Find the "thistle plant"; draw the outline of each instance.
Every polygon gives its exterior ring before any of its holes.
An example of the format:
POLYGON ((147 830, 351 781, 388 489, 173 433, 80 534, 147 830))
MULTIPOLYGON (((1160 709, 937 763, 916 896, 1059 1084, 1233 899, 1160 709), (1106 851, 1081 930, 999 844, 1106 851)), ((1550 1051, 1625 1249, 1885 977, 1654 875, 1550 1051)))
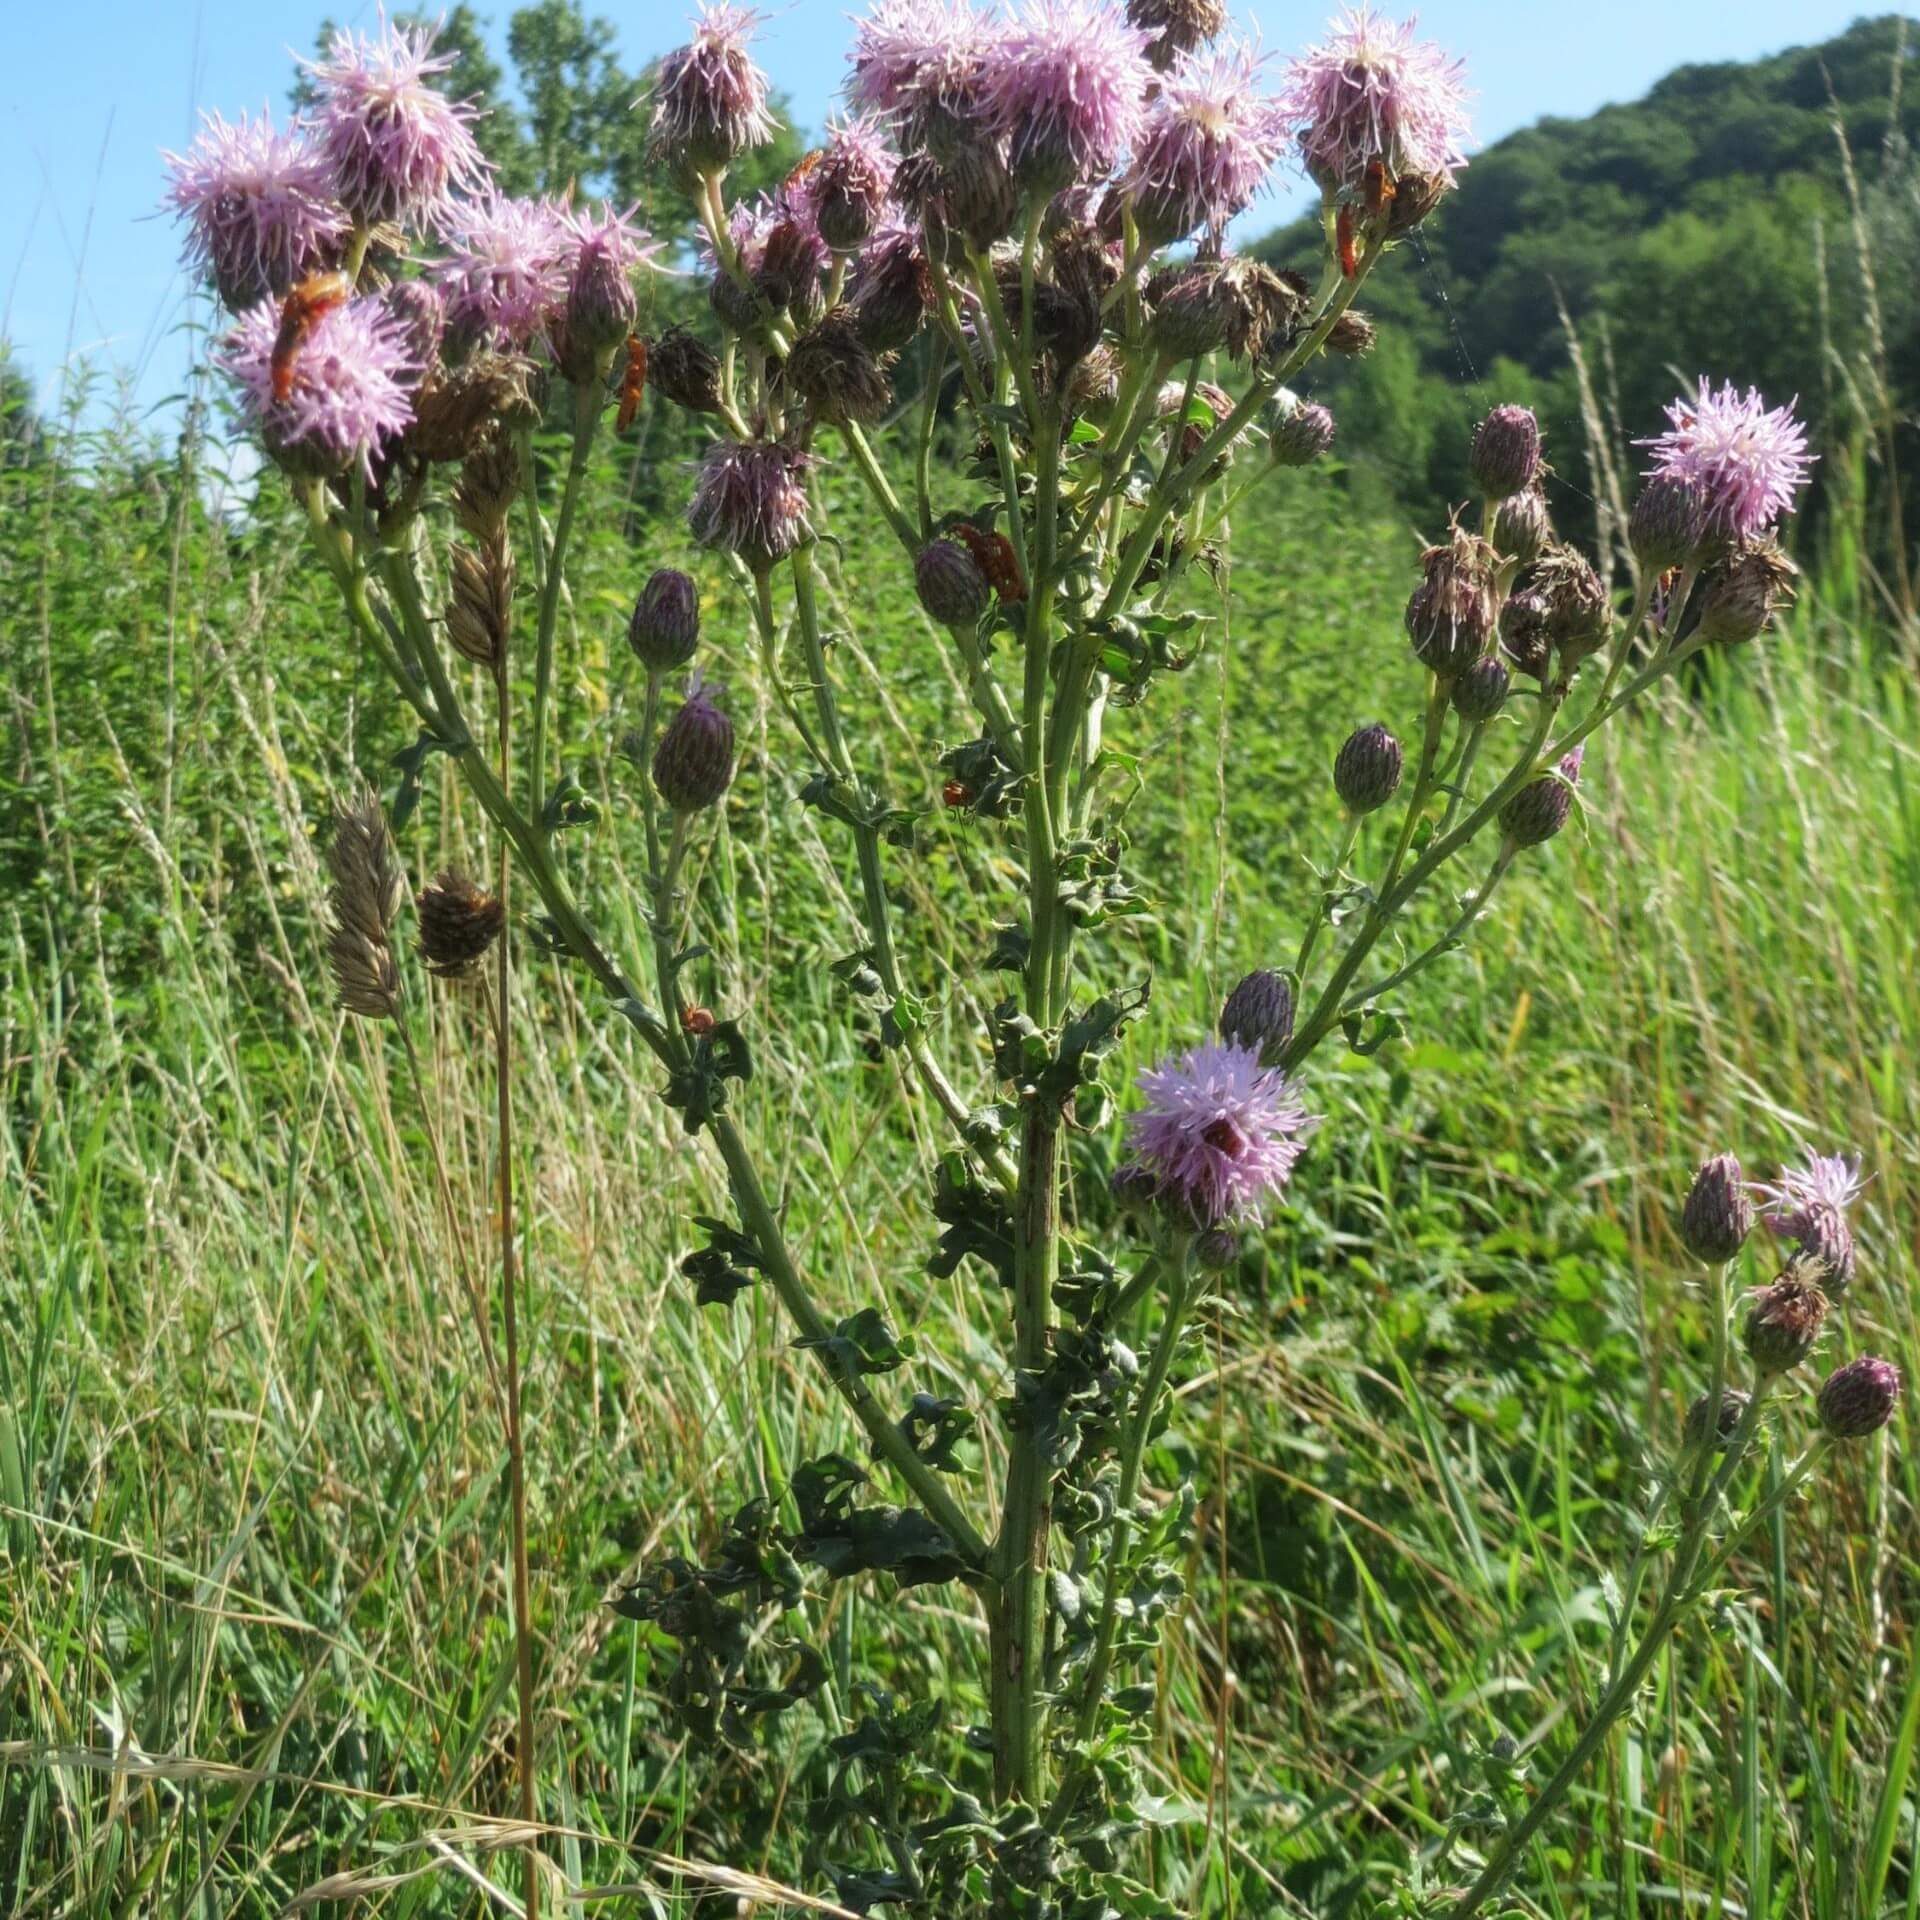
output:
MULTIPOLYGON (((1191 1493, 1144 1484, 1194 1326, 1239 1235, 1267 1230, 1290 1181, 1312 1178, 1315 1058, 1335 1039, 1363 1055, 1387 1043, 1413 982, 1467 940, 1505 875, 1574 824, 1595 738, 1692 657, 1759 637, 1794 583, 1774 536, 1810 470, 1793 413, 1703 380, 1656 437, 1631 536, 1639 572, 1624 606, 1552 527, 1539 426, 1523 407, 1496 407, 1475 434, 1459 512, 1410 570, 1404 675, 1378 687, 1329 770, 1333 854, 1301 902, 1299 948, 1250 973, 1168 1058, 1141 1070, 1124 1120, 1106 1084, 1150 984, 1127 931, 1141 911, 1189 912, 1180 876, 1135 872, 1125 823, 1156 700, 1209 643, 1205 582, 1251 490, 1323 459, 1337 423, 1305 390, 1327 357, 1368 352, 1376 331, 1354 303, 1387 254, 1439 212, 1467 161, 1464 74, 1442 51, 1361 8, 1284 66, 1232 37, 1214 0, 1031 0, 1002 15, 956 0, 880 0, 853 32, 846 118, 772 196, 730 198, 730 170, 775 131, 746 11, 709 7, 642 103, 653 161, 697 210, 705 252, 667 264, 627 211, 506 198, 491 185, 428 34, 345 35, 315 71, 315 118, 282 132, 216 122, 171 169, 192 259, 236 314, 222 358, 339 591, 347 623, 420 724, 397 806, 412 808, 427 755, 446 755, 499 837, 494 890, 447 872, 420 893, 420 943, 431 972, 467 975, 510 919, 509 866, 532 892, 540 948, 580 974, 651 1058, 714 1200, 683 1270, 702 1304, 769 1289, 870 1458, 833 1452, 750 1496, 703 1553, 643 1567, 613 1604, 678 1645, 669 1704, 702 1737, 749 1743, 827 1686, 828 1663, 804 1638, 809 1595, 836 1579, 950 1586, 986 1627, 976 1684, 943 1703, 858 1692, 805 1848, 854 1910, 1083 1916, 1173 1911, 1137 1878, 1138 1761, 1191 1493), (754 1153, 752 1041, 770 1009, 726 1002, 723 897, 686 887, 687 860, 734 798, 736 687, 754 676, 778 709, 765 791, 818 811, 858 871, 848 955, 834 968, 951 1141, 928 1204, 929 1272, 975 1278, 979 1329, 1000 1354, 961 1399, 914 1381, 912 1347, 837 1274, 807 1271, 754 1153), (849 473, 970 699, 972 737, 928 747, 945 806, 991 849, 1007 895, 977 933, 981 969, 1005 978, 986 1019, 991 1084, 943 1058, 931 969, 896 898, 920 833, 914 796, 885 790, 846 656, 825 618, 825 473, 849 473), (553 691, 568 577, 594 444, 633 416, 641 381, 703 439, 680 526, 652 530, 625 634, 641 675, 640 723, 616 745, 645 857, 638 914, 584 886, 566 836, 591 824, 557 769, 553 691), (1279 267, 1232 251, 1229 226, 1282 164, 1300 167, 1322 195, 1320 253, 1279 267), (707 313, 639 338, 637 280, 663 263, 700 276, 707 313), (544 495, 531 437, 545 407, 565 418, 570 454, 544 495), (1477 849, 1485 872, 1450 908, 1436 899, 1477 849), (684 976, 704 956, 717 1008, 692 1004, 684 976)), ((1797 1258, 1748 1319, 1755 1385, 1731 1401, 1723 1278, 1752 1217, 1737 1169, 1715 1162, 1686 1211, 1688 1245, 1712 1262, 1710 1408, 1663 1497, 1681 1517, 1663 1597, 1563 1774, 1576 1773, 1713 1567, 1708 1538, 1775 1389, 1853 1269, 1845 1182, 1826 1162, 1783 1180, 1768 1205, 1797 1258)), ((537 1794, 511 1267, 507 1297, 525 1811, 537 1794)), ((1893 1389, 1856 1362, 1820 1398, 1828 1434, 1867 1432, 1893 1389)), ((1460 1914, 1498 1890, 1563 1779, 1493 1849, 1460 1914)), ((508 931, 498 943, 503 1221, 510 1214, 508 931)), ((368 1014, 391 1000, 390 908, 353 975, 368 1014)))

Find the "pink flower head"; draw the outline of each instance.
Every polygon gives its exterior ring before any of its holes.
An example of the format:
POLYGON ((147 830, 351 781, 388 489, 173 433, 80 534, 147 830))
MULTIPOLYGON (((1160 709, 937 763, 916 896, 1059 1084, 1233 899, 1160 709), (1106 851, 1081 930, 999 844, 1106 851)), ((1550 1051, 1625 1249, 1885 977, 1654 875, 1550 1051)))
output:
POLYGON ((349 224, 334 199, 331 169, 302 121, 277 131, 268 115, 229 123, 217 113, 204 113, 201 130, 185 156, 163 151, 162 158, 173 177, 166 198, 178 217, 188 222, 187 259, 210 278, 224 303, 237 312, 268 296, 282 296, 306 273, 336 261, 349 224))
POLYGON ((745 49, 761 15, 733 3, 703 6, 690 43, 663 56, 657 69, 648 139, 656 154, 666 161, 700 169, 725 167, 734 157, 770 141, 779 124, 768 108, 768 81, 745 49))
POLYGON ((570 211, 561 216, 567 245, 562 264, 568 281, 567 308, 568 332, 576 346, 601 350, 625 339, 636 321, 637 301, 633 285, 633 272, 659 250, 646 230, 632 224, 639 203, 619 212, 603 201, 597 214, 590 210, 570 211))
POLYGON ((1183 239, 1202 228, 1221 229, 1253 200, 1284 147, 1289 124, 1276 98, 1258 88, 1263 57, 1245 42, 1229 41, 1203 51, 1182 55, 1152 101, 1125 182, 1143 229, 1160 245, 1183 239))
POLYGON ((1793 403, 1771 411, 1756 388, 1741 395, 1730 382, 1715 393, 1704 375, 1693 398, 1682 396, 1668 407, 1669 431, 1638 443, 1653 450, 1652 474, 1673 474, 1695 484, 1710 533, 1741 541, 1767 533, 1792 506, 1797 492, 1807 483, 1814 457, 1807 452, 1805 428, 1794 418, 1793 403))
POLYGON ((691 531, 702 544, 737 554, 756 570, 769 567, 811 536, 805 478, 814 462, 811 456, 777 442, 736 443, 723 441, 709 447, 701 461, 688 516, 691 531))
POLYGON ((1570 786, 1577 786, 1587 746, 1582 742, 1569 751, 1559 762, 1557 771, 1562 779, 1570 786))
POLYGON ((407 320, 376 297, 350 299, 317 315, 294 355, 287 397, 276 399, 272 361, 281 326, 281 303, 265 299, 240 318, 217 357, 237 384, 270 452, 316 472, 339 473, 357 466, 372 481, 374 456, 383 442, 403 431, 414 417, 410 391, 418 376, 407 320))
POLYGON ((1763 1213, 1777 1224, 1791 1222, 1815 1208, 1825 1206, 1844 1213, 1854 1204, 1866 1185, 1860 1174, 1861 1156, 1838 1153, 1823 1156, 1803 1145, 1799 1163, 1783 1167, 1776 1183, 1755 1183, 1755 1191, 1763 1198, 1763 1213))
POLYGON ((1283 104, 1286 121, 1297 129, 1307 171, 1326 188, 1361 191, 1369 164, 1378 158, 1395 177, 1408 174, 1438 176, 1449 182, 1466 161, 1460 145, 1469 132, 1463 64, 1432 43, 1415 39, 1415 17, 1397 25, 1378 18, 1364 2, 1334 20, 1328 39, 1291 60, 1283 104))
POLYGON ((1157 80, 1145 53, 1154 35, 1128 24, 1121 12, 1096 0, 1028 0, 1023 12, 999 33, 986 52, 984 70, 987 97, 996 126, 1009 139, 1011 164, 1024 181, 1057 191, 1075 182, 1105 176, 1143 128, 1146 91, 1157 80))
POLYGON ((437 26, 399 27, 382 18, 379 36, 373 40, 344 29, 335 32, 327 59, 307 63, 318 95, 317 121, 320 142, 332 166, 336 189, 349 214, 367 223, 391 222, 436 230, 451 210, 453 193, 478 188, 487 176, 487 167, 469 128, 477 110, 469 103, 452 103, 428 81, 456 65, 457 55, 432 55, 437 26))
POLYGON ((1256 1216, 1264 1200, 1284 1186, 1313 1126, 1283 1071, 1263 1068, 1257 1050, 1210 1042, 1138 1075, 1138 1084, 1148 1104, 1129 1121, 1129 1143, 1138 1163, 1154 1177, 1160 1195, 1185 1211, 1203 1231, 1232 1219, 1256 1216))
POLYGON ((885 142, 880 122, 867 115, 829 123, 827 143, 792 197, 805 201, 813 225, 832 246, 845 250, 859 246, 871 235, 883 216, 891 192, 896 160, 885 142))
POLYGON ((458 334, 499 344, 525 346, 565 302, 579 241, 566 216, 549 199, 519 199, 491 193, 479 199, 462 203, 453 211, 449 249, 431 270, 446 295, 447 323, 458 334))
POLYGON ((913 145, 927 115, 966 118, 980 103, 983 59, 993 37, 988 25, 966 0, 881 0, 856 26, 847 91, 855 105, 907 122, 902 139, 913 145))

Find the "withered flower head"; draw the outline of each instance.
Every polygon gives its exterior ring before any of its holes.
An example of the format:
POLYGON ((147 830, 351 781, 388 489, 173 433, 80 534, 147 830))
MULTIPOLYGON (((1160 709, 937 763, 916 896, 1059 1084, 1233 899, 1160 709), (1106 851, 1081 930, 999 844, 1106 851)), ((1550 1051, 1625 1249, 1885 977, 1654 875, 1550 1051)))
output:
POLYGON ((647 383, 665 398, 692 413, 717 413, 722 403, 719 358, 702 340, 681 326, 667 328, 647 349, 647 383))
POLYGON ((452 462, 466 459, 494 426, 512 428, 536 424, 540 406, 534 394, 535 367, 521 355, 480 352, 455 367, 439 366, 414 395, 415 418, 402 437, 406 451, 432 462, 452 462))
POLYGON ((421 954, 430 972, 443 979, 457 979, 471 973, 503 929, 505 917, 503 902, 456 870, 446 870, 420 892, 417 902, 421 954))
POLYGON ((1828 1298, 1805 1267, 1793 1263, 1768 1286, 1753 1291, 1741 1337, 1758 1374, 1764 1378, 1791 1371, 1811 1354, 1829 1309, 1828 1298))
POLYGON ((1757 639, 1769 626, 1776 612, 1793 604, 1799 570, 1769 536, 1737 545, 1704 577, 1698 633, 1708 644, 1737 645, 1757 639))
POLYGON ((1483 654, 1494 633, 1498 607, 1496 589, 1497 557, 1486 541, 1456 525, 1446 543, 1427 548, 1422 555, 1423 579, 1410 598, 1405 615, 1406 630, 1419 660, 1444 681, 1456 678, 1483 654))
POLYGON ((803 400, 822 419, 872 425, 884 417, 892 401, 891 384, 880 362, 862 340, 853 310, 844 304, 825 315, 795 341, 780 375, 787 388, 803 400))

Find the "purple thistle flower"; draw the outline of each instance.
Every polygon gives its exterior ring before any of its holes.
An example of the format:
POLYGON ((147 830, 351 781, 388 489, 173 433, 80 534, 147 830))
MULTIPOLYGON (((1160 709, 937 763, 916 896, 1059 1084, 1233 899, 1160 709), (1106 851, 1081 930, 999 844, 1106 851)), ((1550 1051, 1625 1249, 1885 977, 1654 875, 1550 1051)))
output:
POLYGON ((983 61, 992 40, 992 31, 967 0, 881 0, 856 26, 847 91, 855 105, 902 121, 902 145, 913 146, 928 132, 928 121, 963 122, 974 116, 981 102, 983 61))
POLYGON ((780 124, 768 109, 768 79, 747 54, 746 44, 762 15, 732 3, 703 6, 689 44, 665 55, 658 64, 649 134, 650 145, 660 158, 700 170, 720 169, 738 155, 768 143, 780 124))
POLYGON ((983 62, 986 96, 995 125, 1008 138, 1013 171, 1027 184, 1055 191, 1105 175, 1142 131, 1147 89, 1157 80, 1145 53, 1154 35, 1129 25, 1122 14, 1097 0, 1028 0, 1024 11, 992 40, 983 62))
POLYGON ((310 270, 334 263, 349 226, 333 197, 333 172, 302 121, 277 131, 268 114, 230 124, 217 113, 204 113, 200 132, 184 156, 168 151, 161 156, 173 177, 165 200, 189 227, 186 250, 188 262, 210 279, 227 307, 238 312, 269 296, 281 297, 310 270))
POLYGON ((1462 64, 1433 43, 1415 39, 1416 18, 1397 25, 1381 19, 1364 3, 1332 21, 1329 39, 1291 60, 1283 105, 1284 118, 1297 129, 1306 170, 1326 188, 1359 192, 1369 163, 1380 158, 1394 176, 1415 174, 1435 177, 1449 183, 1466 162, 1460 145, 1469 132, 1462 64))
POLYGON ((633 271, 660 250, 647 231, 632 224, 639 202, 619 213, 603 201, 597 215, 587 210, 563 213, 560 221, 566 237, 567 331, 577 345, 599 350, 624 340, 634 324, 637 307, 632 281, 633 271))
POLYGON ((804 476, 814 464, 812 457, 784 444, 715 442, 702 457, 688 516, 691 531, 702 544, 737 554, 755 569, 766 569, 811 536, 804 476))
POLYGON ((320 143, 332 167, 335 188, 348 213, 369 225, 387 221, 437 230, 451 210, 454 192, 477 189, 487 178, 487 167, 469 127, 477 111, 470 103, 453 103, 427 82, 455 66, 457 55, 432 55, 437 26, 397 27, 382 18, 379 37, 372 40, 348 30, 336 30, 326 60, 307 62, 319 99, 316 121, 320 143))
POLYGON ((1264 57, 1245 42, 1233 41, 1179 58, 1152 101, 1124 185, 1133 198, 1142 229, 1160 245, 1183 239, 1203 227, 1218 231, 1253 200, 1283 148, 1289 126, 1276 98, 1256 87, 1264 57))
POLYGON ((831 246, 845 251, 861 246, 878 227, 889 199, 896 163, 883 138, 880 123, 869 116, 845 121, 829 121, 827 142, 818 162, 802 184, 797 197, 804 198, 815 226, 831 246))
POLYGON ((1799 1163, 1783 1167, 1776 1183, 1754 1183, 1754 1190, 1763 1200, 1762 1212, 1781 1232, 1791 1231, 1789 1223, 1821 1205, 1843 1212, 1852 1207, 1867 1183, 1860 1175, 1861 1156, 1842 1153, 1820 1155, 1803 1144, 1799 1163))
POLYGON ((460 335, 523 347, 566 301, 573 262, 580 244, 566 216, 549 200, 520 199, 493 193, 457 208, 449 249, 430 269, 446 296, 448 325, 460 335))
POLYGON ((1794 418, 1793 403, 1770 411, 1756 388, 1741 395, 1729 381, 1716 393, 1704 375, 1693 398, 1682 396, 1668 407, 1669 431, 1638 443, 1653 450, 1652 475, 1674 475, 1697 486, 1707 530, 1728 539, 1747 540, 1769 531, 1791 509, 1796 493, 1806 484, 1815 457, 1807 452, 1805 427, 1794 418))
POLYGON ((410 390, 418 378, 407 320, 377 298, 359 298, 321 312, 301 344, 292 365, 290 390, 285 401, 275 399, 272 361, 280 324, 280 302, 265 299, 242 316, 216 357, 240 388, 246 408, 258 423, 268 450, 292 466, 316 473, 340 473, 358 465, 371 482, 373 456, 383 442, 403 431, 414 418, 410 390))
POLYGON ((1261 1067, 1259 1052, 1226 1043, 1207 1043, 1140 1074, 1137 1083, 1149 1103, 1129 1121, 1129 1144, 1138 1162, 1153 1174, 1163 1197, 1184 1210, 1202 1231, 1231 1220, 1257 1216, 1264 1200, 1284 1186, 1316 1120, 1306 1113, 1285 1074, 1261 1067))

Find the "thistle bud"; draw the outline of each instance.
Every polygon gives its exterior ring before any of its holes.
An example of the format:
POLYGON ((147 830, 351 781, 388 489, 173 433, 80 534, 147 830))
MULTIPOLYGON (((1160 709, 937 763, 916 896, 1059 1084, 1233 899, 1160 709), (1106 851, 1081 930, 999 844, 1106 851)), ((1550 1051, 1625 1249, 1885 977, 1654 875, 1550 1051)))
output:
POLYGON ((1180 269, 1148 292, 1153 311, 1148 335, 1154 348, 1169 360, 1183 362, 1215 352, 1225 345, 1229 318, 1226 302, 1220 297, 1221 280, 1217 267, 1202 265, 1180 269))
POLYGON ((871 425, 884 417, 893 397, 888 377, 861 338, 850 309, 840 305, 796 338, 782 370, 782 384, 806 403, 818 419, 871 425))
POLYGON ((697 646, 700 626, 700 603, 697 585, 686 573, 666 567, 653 572, 636 599, 628 629, 629 644, 636 657, 652 672, 676 671, 690 660, 697 646))
POLYGON ((841 130, 821 154, 810 181, 816 225, 830 247, 848 252, 863 245, 873 234, 885 209, 893 168, 885 148, 868 127, 857 123, 841 130))
POLYGON ((818 316, 824 306, 821 275, 828 263, 829 250, 819 235, 796 219, 779 221, 768 234, 752 276, 754 288, 774 311, 786 310, 803 326, 818 316))
MULTIPOLYGON (((1747 1411, 1751 1397, 1746 1391, 1727 1387, 1722 1391, 1714 1427, 1714 1452, 1723 1451, 1747 1411)), ((1699 1448, 1707 1436, 1709 1396, 1702 1393, 1689 1407, 1684 1426, 1685 1443, 1690 1448, 1699 1448)))
POLYGON ((1687 1250, 1705 1265, 1723 1266, 1737 1256, 1754 1226, 1755 1212, 1739 1160, 1728 1152, 1709 1159, 1698 1169, 1682 1207, 1678 1224, 1680 1237, 1687 1250))
POLYGON ((1492 543, 1500 555, 1522 566, 1531 565, 1552 539, 1551 517, 1543 491, 1537 485, 1512 495, 1500 503, 1495 514, 1492 543))
POLYGON ((1361 817, 1379 809, 1390 800, 1401 782, 1405 756, 1400 742, 1383 724, 1374 723, 1355 730, 1339 748, 1334 764, 1333 777, 1336 793, 1350 813, 1361 817))
POLYGON ((446 870, 420 892, 417 900, 420 951, 429 971, 444 979, 456 979, 471 973, 504 928, 505 912, 501 901, 455 870, 446 870))
POLYGON ((1274 424, 1269 440, 1270 454, 1275 464, 1286 467, 1304 467, 1314 463, 1330 451, 1336 437, 1336 423, 1330 410, 1317 404, 1302 403, 1296 405, 1274 424))
POLYGON ((1697 635, 1707 644, 1738 645, 1754 640, 1767 629, 1776 610, 1792 604, 1798 568, 1770 539, 1739 545, 1714 567, 1704 581, 1697 635))
POLYGON ((922 548, 915 560, 915 584, 921 604, 933 621, 948 628, 972 628, 986 610, 992 597, 990 583, 971 555, 959 543, 941 538, 922 548))
POLYGON ((1349 308, 1339 315, 1328 332, 1324 343, 1328 351, 1349 358, 1359 358, 1372 351, 1377 339, 1377 331, 1368 317, 1349 308))
POLYGON ((1530 409, 1515 405, 1495 407, 1476 427, 1469 456, 1469 475, 1476 490, 1487 499, 1497 501, 1525 492, 1534 485, 1542 470, 1541 437, 1537 419, 1530 409))
POLYGON ((1530 591, 1510 596, 1499 616, 1500 643, 1516 667, 1544 684, 1551 672, 1552 652, 1548 605, 1541 595, 1530 591))
POLYGON ((1229 1044, 1259 1055, 1264 1066, 1277 1065, 1293 1033, 1295 1014, 1293 989, 1284 975, 1269 969, 1259 969, 1246 974, 1226 997, 1219 1019, 1220 1037, 1229 1044))
POLYGON ((730 720, 696 679, 685 702, 664 728, 652 760, 652 778, 660 797, 677 813, 694 813, 715 805, 730 787, 733 773, 734 728, 730 720))
POLYGON ((874 353, 897 351, 911 342, 923 324, 929 303, 928 267, 913 233, 902 230, 885 233, 861 255, 851 276, 850 295, 855 324, 863 340, 874 353))
POLYGON ((1699 486, 1693 481, 1669 470, 1649 475, 1642 483, 1629 519, 1628 540, 1635 557, 1648 572, 1661 573, 1696 560, 1706 538, 1706 515, 1699 486))
POLYGON ((1835 1369, 1821 1386, 1816 1403, 1824 1431, 1836 1439, 1864 1439, 1888 1424, 1896 1411, 1904 1387, 1898 1367, 1878 1357, 1863 1356, 1835 1369))
POLYGON ((1791 1266, 1771 1284, 1752 1293, 1742 1332, 1743 1343, 1759 1377, 1766 1378, 1789 1372, 1811 1354, 1828 1311, 1828 1298, 1800 1268, 1791 1266))
POLYGON ((1141 1217, 1150 1213, 1159 1194, 1159 1179, 1149 1168, 1138 1162, 1127 1162, 1116 1168, 1109 1181, 1109 1192, 1121 1213, 1141 1217))
POLYGON ((637 298, 621 247, 595 244, 583 246, 567 294, 565 330, 571 344, 590 357, 625 342, 637 319, 637 298))
POLYGON ((1423 579, 1409 599, 1404 621, 1417 658, 1441 679, 1454 679, 1483 654, 1494 633, 1498 607, 1494 585, 1497 558, 1485 541, 1456 527, 1448 545, 1429 547, 1423 555, 1423 579))
POLYGON ((1488 654, 1476 661, 1451 686, 1451 701, 1457 713, 1469 724, 1481 724, 1494 718, 1506 703, 1510 686, 1510 675, 1507 667, 1496 655, 1488 654))
POLYGON ((672 326, 650 345, 647 357, 647 382, 662 397, 697 415, 718 412, 722 404, 720 359, 707 345, 683 327, 672 326))
POLYGON ((1577 747, 1564 757, 1556 770, 1523 786, 1502 808, 1498 821, 1509 843, 1517 849, 1540 845, 1556 836, 1570 819, 1584 747, 1577 747))
POLYGON ((1242 1252, 1243 1240, 1242 1233, 1222 1225, 1195 1237, 1192 1248, 1194 1260, 1203 1270, 1214 1272, 1226 1271, 1237 1262, 1242 1252))

